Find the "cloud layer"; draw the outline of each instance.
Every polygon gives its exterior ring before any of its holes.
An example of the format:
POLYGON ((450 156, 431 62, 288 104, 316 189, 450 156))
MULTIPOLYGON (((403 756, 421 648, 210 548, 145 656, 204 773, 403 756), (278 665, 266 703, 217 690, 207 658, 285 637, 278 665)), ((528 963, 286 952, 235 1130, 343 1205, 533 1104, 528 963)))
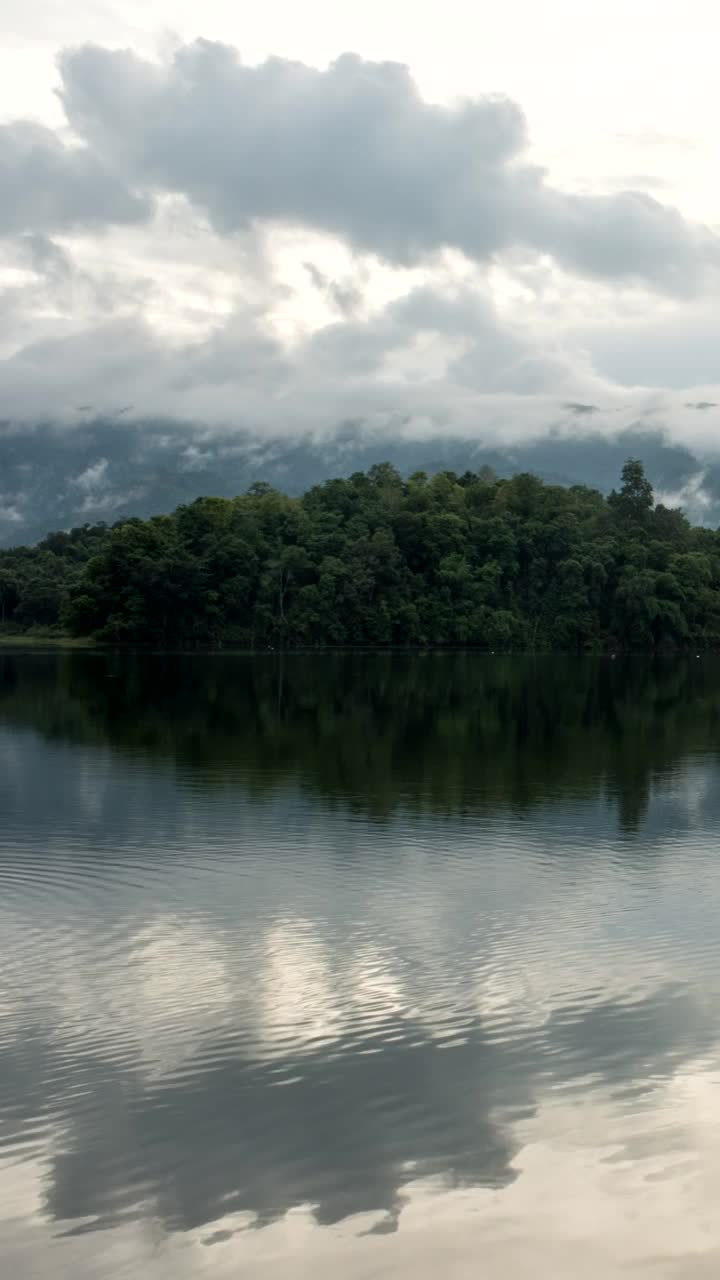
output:
POLYGON ((62 55, 62 101, 71 127, 95 154, 108 158, 128 183, 186 195, 224 233, 259 219, 305 225, 345 238, 357 248, 405 265, 450 246, 479 261, 515 245, 550 254, 568 268, 599 277, 644 279, 659 287, 683 292, 696 286, 704 269, 720 261, 718 238, 643 193, 627 192, 598 196, 565 194, 547 183, 541 170, 522 158, 528 140, 524 117, 515 103, 499 97, 478 98, 449 108, 424 102, 407 68, 393 63, 373 63, 347 53, 323 71, 274 57, 258 67, 244 66, 235 50, 223 44, 200 41, 179 50, 170 63, 159 67, 129 51, 114 52, 91 46, 62 55))
POLYGON ((0 127, 0 187, 4 193, 0 205, 0 233, 59 231, 80 227, 102 227, 108 224, 147 220, 152 210, 148 198, 135 195, 95 151, 88 147, 68 146, 50 129, 27 120, 0 127))
POLYGON ((699 495, 705 458, 716 448, 720 395, 712 357, 715 323, 712 305, 720 239, 642 191, 563 189, 534 161, 523 111, 508 98, 482 95, 444 106, 423 99, 407 67, 346 54, 322 69, 278 58, 248 66, 230 45, 199 40, 156 62, 135 52, 89 45, 61 52, 59 94, 67 126, 59 131, 23 119, 0 127, 0 421, 0 463, 14 479, 0 484, 5 528, 31 519, 15 473, 37 467, 37 429, 100 424, 98 453, 84 453, 67 493, 94 511, 123 510, 143 481, 126 473, 115 485, 116 447, 134 455, 138 430, 157 436, 157 422, 184 424, 183 471, 202 478, 209 438, 261 440, 328 439, 349 421, 387 453, 387 442, 449 437, 502 448, 555 434, 618 433, 641 425, 699 450, 695 476, 682 473, 676 491, 699 495), (113 450, 103 443, 107 423, 112 423, 113 450))

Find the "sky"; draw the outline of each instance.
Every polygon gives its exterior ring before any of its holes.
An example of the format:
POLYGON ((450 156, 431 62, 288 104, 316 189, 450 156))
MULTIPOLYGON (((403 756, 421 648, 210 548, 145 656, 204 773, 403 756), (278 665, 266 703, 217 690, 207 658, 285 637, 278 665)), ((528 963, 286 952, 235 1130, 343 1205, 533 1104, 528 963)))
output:
POLYGON ((219 433, 330 434, 348 420, 412 437, 446 433, 506 443, 547 433, 616 432, 640 422, 708 456, 720 450, 720 316, 716 305, 720 268, 720 169, 716 162, 720 86, 715 69, 720 17, 711 2, 532 0, 430 3, 268 0, 260 6, 181 0, 4 0, 0 28, 0 405, 10 430, 47 420, 69 430, 93 416, 170 419, 219 433))

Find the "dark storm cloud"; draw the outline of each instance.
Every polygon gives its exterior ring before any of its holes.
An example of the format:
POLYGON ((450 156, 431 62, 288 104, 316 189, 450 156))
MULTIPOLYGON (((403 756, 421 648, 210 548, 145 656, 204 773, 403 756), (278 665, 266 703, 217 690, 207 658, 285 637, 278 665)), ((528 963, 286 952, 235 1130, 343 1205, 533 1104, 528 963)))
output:
POLYGON ((706 268, 720 259, 718 238, 647 195, 630 191, 606 195, 571 194, 550 187, 542 170, 523 159, 528 136, 523 115, 514 103, 502 97, 476 98, 451 107, 424 102, 407 68, 393 63, 373 63, 347 53, 323 71, 274 57, 257 67, 244 66, 233 47, 200 40, 179 50, 168 65, 156 65, 129 51, 110 51, 90 45, 61 56, 62 102, 73 130, 130 185, 185 194, 224 234, 262 220, 303 225, 341 236, 354 246, 398 264, 410 264, 449 246, 479 261, 516 245, 552 255, 564 266, 587 275, 611 279, 641 279, 666 290, 684 292, 697 287, 706 268))
POLYGON ((136 195, 106 164, 98 153, 85 147, 67 147, 50 128, 25 121, 0 126, 0 234, 54 230, 137 222, 149 217, 150 205, 147 198, 136 195))

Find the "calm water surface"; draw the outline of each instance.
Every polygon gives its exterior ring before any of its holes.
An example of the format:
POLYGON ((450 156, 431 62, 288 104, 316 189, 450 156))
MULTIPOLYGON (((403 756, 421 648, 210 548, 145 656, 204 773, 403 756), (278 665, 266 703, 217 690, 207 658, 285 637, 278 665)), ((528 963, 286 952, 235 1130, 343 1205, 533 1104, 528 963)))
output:
POLYGON ((486 1280, 718 1277, 720 1265, 720 661, 527 660, 474 656, 168 657, 5 652, 0 658, 0 1249, 3 1276, 178 1280, 482 1277, 486 1280))

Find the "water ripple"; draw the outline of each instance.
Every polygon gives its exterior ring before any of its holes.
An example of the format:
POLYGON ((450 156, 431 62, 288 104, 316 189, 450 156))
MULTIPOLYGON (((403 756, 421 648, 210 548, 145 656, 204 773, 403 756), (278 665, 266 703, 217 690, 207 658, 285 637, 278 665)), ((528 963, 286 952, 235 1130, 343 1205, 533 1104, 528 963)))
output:
POLYGON ((157 1233, 171 1273, 191 1277, 203 1268, 193 1248, 228 1257, 227 1274, 238 1273, 240 1238, 251 1272, 273 1275, 265 1248, 285 1260, 297 1232, 316 1261, 329 1249, 338 1275, 360 1254, 341 1252, 351 1222, 356 1249, 378 1246, 386 1275, 394 1274, 392 1234, 414 1220, 470 1197, 490 1255, 508 1214, 517 1214, 515 1237, 500 1254, 508 1275, 524 1222, 544 1264, 554 1256, 534 1211, 531 1191, 557 1226, 557 1197, 587 1185, 615 1224, 609 1185, 630 1196, 645 1227, 660 1220, 666 1183, 692 1216, 686 1186, 710 1160, 720 1053, 720 882, 716 856, 715 757, 701 755, 664 772, 648 791, 645 825, 628 834, 611 806, 612 788, 602 771, 595 787, 549 788, 533 808, 487 802, 487 776, 464 782, 463 808, 431 804, 432 777, 423 804, 407 786, 389 813, 349 804, 346 789, 319 798, 307 767, 277 786, 260 760, 238 775, 222 759, 204 772, 134 748, 123 753, 7 729, 0 732, 5 774, 0 786, 0 1217, 12 1224, 15 1271, 49 1248, 56 1275, 91 1275, 104 1246, 90 1243, 97 1232, 130 1251, 104 1274, 144 1273, 144 1232, 157 1233), (553 1200, 547 1204, 533 1153, 541 1149, 553 1200), (176 1232, 187 1251, 173 1253, 176 1232))

